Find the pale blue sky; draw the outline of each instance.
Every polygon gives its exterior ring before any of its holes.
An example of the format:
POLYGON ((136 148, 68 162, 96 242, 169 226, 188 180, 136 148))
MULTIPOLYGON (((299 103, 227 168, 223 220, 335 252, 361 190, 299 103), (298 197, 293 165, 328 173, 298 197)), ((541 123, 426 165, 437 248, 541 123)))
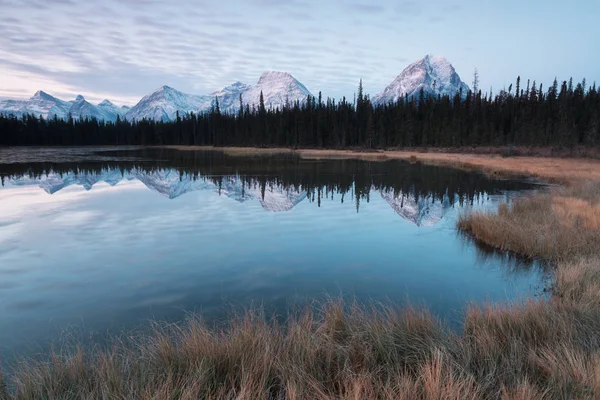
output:
POLYGON ((600 0, 556 1, 522 1, 428 0, 374 1, 310 0, 189 1, 120 0, 88 1, 66 0, 0 0, 0 98, 29 98, 38 88, 67 100, 79 94, 96 101, 108 98, 118 103, 133 105, 144 95, 165 83, 187 93, 206 94, 236 81, 254 84, 264 70, 288 71, 316 94, 321 90, 326 97, 352 96, 361 77, 367 93, 374 95, 388 84, 410 63, 429 53, 444 56, 454 65, 463 80, 470 86, 474 68, 478 67, 482 89, 496 91, 513 82, 517 75, 543 82, 546 88, 553 78, 600 81, 600 0))

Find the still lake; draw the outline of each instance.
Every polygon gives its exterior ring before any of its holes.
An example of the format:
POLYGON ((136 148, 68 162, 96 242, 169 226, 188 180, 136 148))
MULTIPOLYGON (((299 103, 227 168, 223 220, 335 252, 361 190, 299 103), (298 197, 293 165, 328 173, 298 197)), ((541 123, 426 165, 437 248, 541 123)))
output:
POLYGON ((284 313, 287 308, 329 296, 347 296, 363 301, 388 301, 426 305, 437 315, 456 324, 468 303, 508 302, 542 294, 546 275, 542 267, 482 249, 458 233, 455 225, 458 215, 468 209, 486 209, 540 187, 532 183, 514 180, 495 180, 481 174, 399 161, 374 162, 354 160, 307 160, 288 154, 261 156, 230 156, 220 151, 182 151, 161 149, 107 148, 99 149, 0 149, 0 355, 30 353, 62 338, 73 329, 92 339, 138 327, 150 320, 179 321, 192 311, 211 321, 225 318, 232 310, 260 304, 270 312, 284 313))

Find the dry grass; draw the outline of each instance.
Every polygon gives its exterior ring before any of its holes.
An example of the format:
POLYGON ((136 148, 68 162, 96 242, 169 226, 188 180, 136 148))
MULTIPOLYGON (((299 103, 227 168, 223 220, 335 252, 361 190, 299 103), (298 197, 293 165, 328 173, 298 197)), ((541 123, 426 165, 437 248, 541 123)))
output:
POLYGON ((552 289, 552 296, 547 302, 531 303, 520 309, 499 308, 470 310, 466 320, 465 333, 477 340, 494 337, 493 341, 482 343, 481 348, 498 365, 508 352, 528 359, 523 365, 518 362, 504 367, 511 368, 520 365, 527 367, 519 372, 526 381, 520 388, 510 388, 502 391, 503 398, 566 398, 569 391, 572 398, 600 398, 600 392, 600 263, 600 183, 592 182, 585 183, 575 182, 568 187, 556 188, 547 193, 518 199, 509 205, 503 203, 495 213, 477 212, 461 216, 458 223, 459 228, 477 240, 499 249, 553 261, 556 269, 552 289), (551 388, 562 387, 557 391, 551 388))
POLYGON ((250 311, 224 329, 209 329, 198 320, 191 320, 182 325, 157 326, 152 334, 125 343, 116 341, 106 350, 90 351, 75 347, 70 354, 53 354, 48 361, 25 361, 11 378, 12 398, 23 399, 147 399, 209 399, 368 399, 383 398, 406 399, 516 399, 543 398, 554 399, 593 398, 600 388, 600 323, 587 311, 567 304, 533 301, 508 308, 491 307, 473 307, 468 311, 463 335, 455 334, 424 310, 375 307, 345 306, 341 301, 332 301, 317 312, 310 309, 293 317, 286 323, 269 322, 260 311, 250 311))
POLYGON ((499 249, 509 251, 531 257, 536 257, 556 261, 568 261, 576 258, 591 257, 600 255, 600 195, 600 183, 588 183, 566 188, 557 188, 550 192, 517 199, 511 204, 502 204, 496 213, 478 212, 460 216, 458 224, 459 228, 477 240, 499 249))

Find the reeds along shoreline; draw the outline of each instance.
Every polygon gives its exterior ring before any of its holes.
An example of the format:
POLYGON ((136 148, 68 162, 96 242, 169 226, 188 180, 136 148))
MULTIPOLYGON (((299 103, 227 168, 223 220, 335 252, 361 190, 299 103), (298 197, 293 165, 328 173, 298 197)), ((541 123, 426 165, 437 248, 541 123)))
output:
POLYGON ((501 206, 497 213, 476 213, 462 216, 458 224, 460 229, 491 246, 524 255, 552 260, 556 267, 551 296, 547 301, 533 300, 510 306, 471 306, 466 313, 462 332, 455 333, 424 309, 399 309, 350 305, 336 299, 324 304, 320 310, 308 309, 283 323, 269 320, 260 310, 250 311, 221 329, 208 327, 196 318, 179 325, 157 326, 153 332, 130 341, 115 341, 104 349, 72 348, 65 353, 53 353, 47 361, 24 361, 11 376, 1 395, 7 398, 30 399, 106 398, 129 399, 195 399, 199 398, 280 399, 330 398, 465 399, 592 399, 600 397, 600 231, 598 227, 598 206, 600 202, 600 184, 587 183, 519 199, 512 204, 501 206))
POLYGON ((414 399, 482 399, 593 398, 599 388, 598 361, 600 321, 592 318, 593 312, 565 302, 532 301, 515 307, 473 307, 468 310, 463 334, 454 333, 424 310, 412 308, 402 309, 358 306, 332 300, 318 312, 309 309, 284 323, 269 322, 259 310, 251 311, 222 330, 210 329, 194 318, 183 325, 157 326, 152 333, 130 342, 116 341, 106 349, 96 351, 73 347, 69 353, 52 354, 49 360, 22 363, 9 384, 14 390, 12 397, 22 399, 138 398, 179 399, 215 398, 263 399, 346 398, 358 399, 385 398, 414 399))

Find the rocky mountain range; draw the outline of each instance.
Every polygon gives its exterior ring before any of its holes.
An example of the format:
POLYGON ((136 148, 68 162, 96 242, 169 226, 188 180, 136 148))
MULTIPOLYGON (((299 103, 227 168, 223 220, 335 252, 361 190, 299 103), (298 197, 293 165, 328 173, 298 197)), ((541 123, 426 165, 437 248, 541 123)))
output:
MULTIPOLYGON (((132 108, 117 106, 107 100, 97 104, 92 104, 80 96, 71 101, 63 101, 40 90, 28 100, 8 100, 0 101, 0 113, 21 116, 25 114, 32 114, 46 118, 67 118, 70 114, 74 119, 83 118, 94 118, 107 121, 115 121, 118 117, 130 120, 147 119, 165 121, 173 121, 177 114, 200 113, 209 111, 218 100, 221 112, 237 113, 241 104, 245 107, 258 107, 261 91, 266 109, 276 109, 297 102, 304 103, 311 93, 302 83, 286 72, 269 71, 262 74, 255 85, 248 85, 241 82, 236 82, 222 89, 206 95, 187 94, 165 85, 146 95, 132 108)), ((451 64, 443 57, 428 55, 422 59, 411 64, 386 88, 372 98, 373 105, 377 106, 393 102, 405 96, 418 96, 422 90, 427 95, 446 95, 453 96, 461 91, 465 96, 469 88, 460 78, 451 64)))
POLYGON ((75 100, 69 101, 63 101, 42 91, 38 91, 29 100, 8 100, 0 101, 0 113, 6 114, 10 114, 20 117, 26 114, 31 114, 42 117, 46 119, 53 119, 55 116, 60 119, 66 119, 70 114, 75 120, 81 117, 94 118, 101 120, 115 121, 118 115, 122 117, 130 110, 127 106, 118 107, 108 100, 105 100, 98 104, 93 104, 85 100, 83 96, 79 95, 75 100))

